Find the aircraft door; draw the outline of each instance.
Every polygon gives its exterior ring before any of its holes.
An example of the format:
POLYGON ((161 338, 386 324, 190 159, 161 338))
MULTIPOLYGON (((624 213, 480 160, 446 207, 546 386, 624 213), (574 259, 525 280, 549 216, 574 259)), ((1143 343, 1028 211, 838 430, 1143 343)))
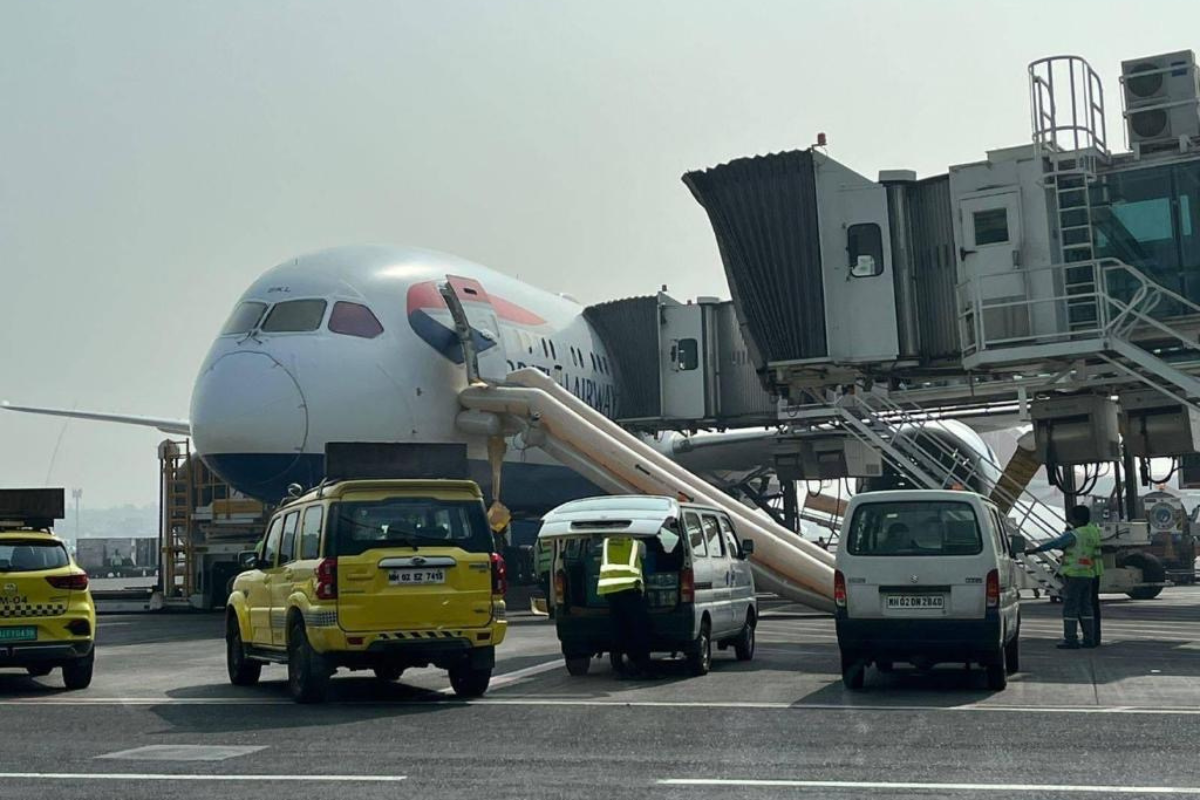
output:
POLYGON ((448 275, 447 280, 460 302, 471 329, 480 377, 490 380, 501 381, 507 377, 509 370, 497 313, 487 292, 479 281, 458 276, 448 275))

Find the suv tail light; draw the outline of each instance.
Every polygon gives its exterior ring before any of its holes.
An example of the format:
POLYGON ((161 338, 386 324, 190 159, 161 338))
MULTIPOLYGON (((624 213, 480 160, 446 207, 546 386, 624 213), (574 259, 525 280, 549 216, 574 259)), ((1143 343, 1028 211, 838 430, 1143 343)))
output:
POLYGON ((689 567, 682 570, 681 575, 681 592, 680 601, 683 603, 691 603, 695 602, 695 589, 694 570, 689 567))
POLYGON ((999 574, 998 570, 994 569, 987 574, 986 581, 986 606, 989 608, 996 608, 999 606, 1000 592, 1000 587, 999 574))
POLYGON ((89 584, 89 580, 86 573, 74 573, 69 575, 51 576, 46 577, 46 581, 54 588, 65 590, 86 590, 89 584))
POLYGON ((337 584, 337 558, 324 558, 318 564, 316 570, 316 595, 319 599, 326 600, 336 599, 338 595, 337 584))
POLYGON ((564 571, 559 571, 555 574, 554 583, 554 600, 555 604, 560 606, 565 604, 566 590, 566 576, 564 571))
POLYGON ((497 553, 491 553, 491 560, 492 595, 505 595, 507 591, 507 569, 506 564, 502 556, 497 553))
POLYGON ((845 577, 841 570, 835 570, 834 579, 834 597, 835 605, 840 608, 845 608, 847 604, 847 594, 845 577))

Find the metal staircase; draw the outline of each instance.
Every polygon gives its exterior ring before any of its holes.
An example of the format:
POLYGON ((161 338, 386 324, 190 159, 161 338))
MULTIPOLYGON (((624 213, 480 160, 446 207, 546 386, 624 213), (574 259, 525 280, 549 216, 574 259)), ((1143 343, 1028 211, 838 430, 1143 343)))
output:
MULTIPOLYGON (((997 479, 1004 469, 990 457, 969 458, 952 447, 936 434, 941 423, 916 407, 907 407, 895 402, 879 391, 842 395, 834 405, 846 432, 880 452, 895 469, 918 486, 929 489, 951 488, 956 485, 971 486, 973 481, 982 478, 995 485, 994 493, 1000 493, 1011 510, 1008 517, 1025 538, 1038 544, 1059 535, 1056 523, 1060 515, 1029 492, 1009 493, 997 479)), ((1022 556, 1017 559, 1029 579, 1031 586, 1053 594, 1059 593, 1062 585, 1056 574, 1057 564, 1052 558, 1040 553, 1034 556, 1022 556)))

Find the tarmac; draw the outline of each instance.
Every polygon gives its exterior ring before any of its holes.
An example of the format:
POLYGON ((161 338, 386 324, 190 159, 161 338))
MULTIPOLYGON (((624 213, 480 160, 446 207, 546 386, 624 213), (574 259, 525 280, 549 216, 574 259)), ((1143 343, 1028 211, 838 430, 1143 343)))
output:
POLYGON ((528 614, 514 613, 488 695, 470 703, 454 699, 440 670, 410 671, 394 684, 381 684, 367 673, 341 673, 325 706, 297 706, 287 698, 284 667, 268 666, 259 687, 233 688, 226 679, 220 614, 113 614, 100 617, 97 674, 90 690, 67 693, 57 672, 37 680, 15 671, 0 672, 0 798, 245 798, 287 792, 365 798, 751 798, 1200 797, 1196 747, 1200 729, 1200 588, 1170 588, 1152 602, 1105 597, 1104 646, 1096 650, 1057 651, 1060 606, 1029 599, 1023 607, 1022 668, 1003 693, 987 691, 982 670, 949 665, 924 673, 899 668, 889 675, 869 670, 865 692, 847 693, 840 683, 836 639, 831 618, 765 597, 756 658, 746 664, 720 652, 708 677, 688 678, 682 664, 664 663, 662 678, 646 682, 617 681, 602 659, 583 678, 566 675, 552 623, 528 614))

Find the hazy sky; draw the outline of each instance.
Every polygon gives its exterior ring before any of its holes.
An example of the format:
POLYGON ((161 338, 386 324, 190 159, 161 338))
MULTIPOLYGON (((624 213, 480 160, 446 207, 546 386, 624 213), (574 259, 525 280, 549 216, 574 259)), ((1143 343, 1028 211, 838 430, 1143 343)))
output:
MULTIPOLYGON (((0 0, 0 397, 19 402, 184 417, 198 364, 235 299, 260 272, 293 255, 330 245, 367 242, 412 244, 450 251, 587 302, 653 291, 666 282, 677 297, 727 293, 710 227, 679 178, 684 171, 746 155, 804 147, 827 131, 832 155, 872 178, 880 168, 914 168, 924 176, 1029 138, 1025 65, 1043 54, 1074 52, 1092 60, 1108 88, 1110 129, 1119 132, 1119 60, 1200 45, 1200 4, 1155 2, 1153 20, 1130 3, 1068 2, 678 2, 87 2, 0 0)), ((156 431, 0 413, 0 486, 55 484, 83 488, 85 505, 156 502, 156 431)))

